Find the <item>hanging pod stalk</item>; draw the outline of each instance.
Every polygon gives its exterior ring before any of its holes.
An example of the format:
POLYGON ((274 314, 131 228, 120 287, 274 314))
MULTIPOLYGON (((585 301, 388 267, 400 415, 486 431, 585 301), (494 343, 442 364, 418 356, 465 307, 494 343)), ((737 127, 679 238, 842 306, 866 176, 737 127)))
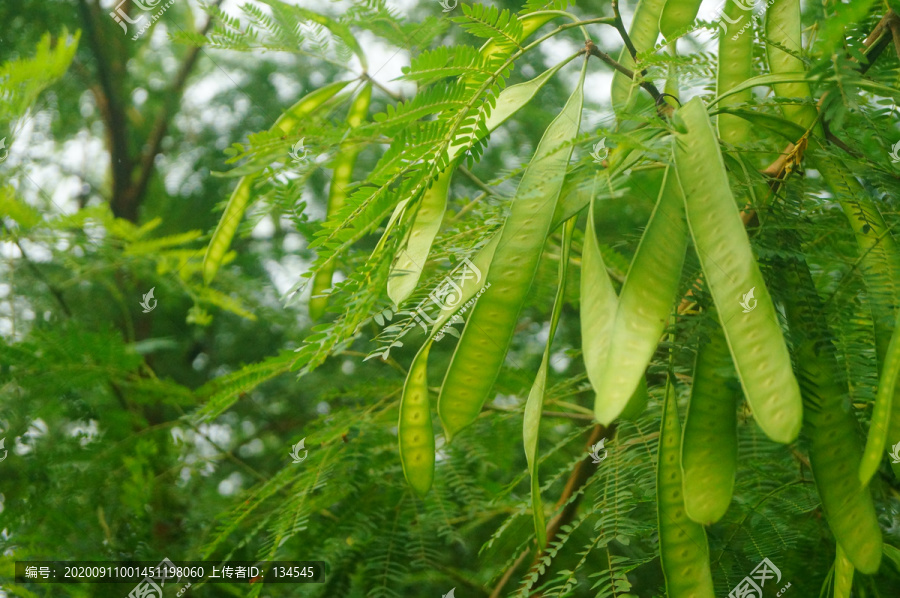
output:
POLYGON ((687 219, 703 272, 720 318, 739 379, 755 418, 767 436, 778 442, 787 443, 796 439, 801 426, 803 410, 799 387, 792 371, 790 357, 772 301, 750 246, 749 239, 730 188, 723 160, 705 106, 696 96, 677 112, 687 128, 686 133, 675 133, 675 165, 685 200, 687 219))
POLYGON ((683 497, 683 485, 680 461, 681 430, 678 416, 674 385, 670 373, 663 406, 657 468, 657 505, 661 564, 665 579, 667 598, 714 598, 714 592, 709 562, 709 549, 704 527, 687 517, 683 497))
POLYGON ((741 395, 724 332, 716 321, 707 341, 698 348, 694 368, 692 385, 681 447, 681 461, 685 510, 692 520, 705 525, 716 522, 725 514, 731 501, 735 478, 737 455, 737 405, 741 395))
MULTIPOLYGON (((203 275, 205 284, 210 284, 215 277, 248 204, 253 183, 257 177, 256 173, 241 177, 225 208, 208 246, 203 261, 203 275)), ((348 85, 349 81, 331 83, 306 95, 277 119, 270 132, 279 131, 284 134, 291 133, 295 127, 348 85)))
POLYGON ((531 480, 532 508, 536 533, 540 548, 545 549, 547 541, 545 520, 540 492, 537 457, 541 417, 547 381, 547 373, 552 344, 562 308, 572 234, 576 220, 574 216, 564 226, 561 254, 559 268, 558 287, 552 311, 548 340, 542 357, 542 361, 527 399, 524 412, 523 429, 524 448, 531 480))
POLYGON ((662 334, 676 297, 689 236, 684 211, 684 201, 673 167, 668 167, 664 175, 657 202, 630 266, 620 294, 608 345, 605 369, 597 388, 596 416, 601 424, 608 425, 620 414, 638 388, 662 334))
POLYGON ((571 143, 577 136, 583 104, 583 86, 586 69, 586 60, 578 84, 562 111, 547 128, 519 185, 508 216, 503 226, 499 243, 487 279, 491 286, 475 305, 458 343, 443 383, 438 404, 438 409, 448 440, 477 417, 498 375, 511 341, 517 319, 532 283, 550 226, 573 147, 571 143))
MULTIPOLYGON (((352 181, 353 170, 360 150, 359 143, 348 142, 340 147, 339 153, 334 162, 334 169, 329 191, 329 197, 327 206, 326 219, 339 211, 344 204, 348 195, 348 189, 352 181)), ((327 302, 327 296, 321 295, 331 287, 334 266, 334 262, 327 262, 316 274, 312 285, 309 311, 311 320, 317 320, 323 315, 327 302)), ((348 113, 347 122, 351 129, 360 126, 367 116, 372 96, 372 83, 368 80, 353 102, 348 113)))

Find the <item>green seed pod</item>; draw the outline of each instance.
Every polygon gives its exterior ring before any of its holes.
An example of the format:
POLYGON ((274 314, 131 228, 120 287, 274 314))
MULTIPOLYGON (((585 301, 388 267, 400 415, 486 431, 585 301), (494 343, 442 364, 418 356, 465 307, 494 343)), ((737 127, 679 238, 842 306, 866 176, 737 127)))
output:
POLYGON ((702 0, 667 0, 659 18, 659 29, 665 39, 670 42, 687 31, 695 20, 702 0))
POLYGON ((688 518, 683 499, 683 484, 680 461, 681 430, 678 417, 674 386, 670 377, 667 387, 663 408, 657 467, 657 500, 660 554, 668 598, 714 598, 714 592, 709 562, 709 549, 704 527, 688 518))
MULTIPOLYGON (((334 215, 342 208, 348 195, 348 188, 352 181, 353 170, 360 149, 358 145, 350 144, 341 147, 339 154, 334 161, 334 172, 330 186, 326 217, 334 215)), ((315 321, 323 315, 327 301, 327 296, 320 296, 331 286, 333 273, 334 263, 330 262, 321 267, 314 277, 309 308, 310 318, 315 321)), ((367 116, 372 96, 372 84, 367 82, 351 105, 348 115, 347 122, 352 129, 360 126, 367 116)))
POLYGON ((597 389, 598 399, 597 419, 601 424, 608 425, 620 414, 637 388, 657 346, 676 297, 689 236, 684 213, 684 200, 673 168, 669 168, 664 175, 657 202, 631 264, 620 294, 614 322, 611 330, 605 372, 597 389))
POLYGON ((676 113, 687 127, 687 132, 675 134, 675 162, 685 199, 687 219, 705 278, 716 306, 744 393, 761 428, 773 440, 784 443, 792 442, 799 434, 803 410, 799 388, 791 368, 790 356, 780 328, 774 306, 751 249, 749 239, 730 188, 722 156, 705 108, 699 97, 695 97, 676 113))
POLYGON ((809 271, 805 264, 793 262, 779 268, 784 288, 792 289, 801 299, 785 302, 785 311, 793 334, 799 379, 806 407, 804 411, 805 429, 809 439, 809 455, 810 465, 822 503, 824 514, 838 543, 855 568, 867 575, 878 571, 882 553, 882 536, 870 491, 860 483, 857 475, 861 453, 856 418, 845 404, 847 389, 836 383, 833 373, 839 369, 834 346, 822 318, 823 309, 809 271))
POLYGON ((732 497, 737 461, 737 406, 740 396, 740 391, 724 334, 717 322, 707 342, 698 349, 694 368, 693 381, 681 449, 681 460, 685 509, 691 519, 706 526, 717 521, 726 513, 732 497))
POLYGON ((536 272, 558 199, 572 149, 571 141, 577 137, 582 112, 584 67, 578 86, 561 112, 546 130, 520 183, 509 214, 502 229, 501 238, 487 279, 491 286, 474 307, 456 349, 442 386, 438 409, 448 440, 477 417, 498 375, 511 341, 517 319, 536 272))
POLYGON ((427 380, 427 360, 431 344, 427 343, 416 356, 410 368, 403 390, 400 406, 398 433, 401 460, 405 477, 410 485, 419 496, 424 496, 432 485, 434 473, 435 451, 435 443, 432 425, 427 380))
MULTIPOLYGON (((718 44, 717 95, 721 95, 753 76, 752 54, 753 34, 739 35, 740 29, 749 22, 752 11, 745 10, 733 0, 726 0, 724 15, 720 24, 723 28, 719 37, 718 44)), ((724 142, 736 146, 742 146, 750 140, 751 124, 741 117, 721 113, 717 118, 717 125, 719 136, 724 142)), ((748 103, 752 98, 752 93, 749 89, 723 99, 719 106, 724 108, 748 103)))
MULTIPOLYGON (((212 282, 227 251, 248 204, 251 188, 256 175, 247 175, 240 179, 226 206, 207 248, 203 262, 203 271, 204 283, 208 285, 212 282)), ((270 131, 291 132, 299 122, 306 118, 345 87, 350 81, 341 81, 318 89, 305 96, 278 118, 270 131)))

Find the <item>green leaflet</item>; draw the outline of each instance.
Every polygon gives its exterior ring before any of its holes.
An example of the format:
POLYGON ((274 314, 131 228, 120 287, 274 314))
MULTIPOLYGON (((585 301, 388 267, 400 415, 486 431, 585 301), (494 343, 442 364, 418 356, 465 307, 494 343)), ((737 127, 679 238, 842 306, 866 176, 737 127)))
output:
MULTIPOLYGON (((361 147, 357 144, 348 144, 343 144, 334 163, 334 171, 329 190, 329 196, 326 214, 326 219, 339 211, 344 204, 348 195, 348 188, 352 181, 353 169, 361 147)), ((331 286, 334 266, 334 262, 329 262, 321 267, 314 279, 312 287, 309 308, 310 319, 314 321, 323 316, 328 297, 321 295, 331 286)), ((367 116, 372 96, 372 83, 368 80, 351 105, 348 113, 347 122, 351 129, 360 126, 367 116)))
POLYGON ((673 168, 669 167, 664 175, 657 202, 631 264, 620 294, 611 331, 604 373, 597 391, 596 416, 601 424, 608 425, 620 414, 644 378, 644 373, 657 346, 676 297, 689 236, 684 214, 684 200, 673 168))
POLYGON ((667 0, 659 18, 659 29, 665 39, 670 42, 687 31, 695 19, 702 0, 667 0))
POLYGON ((690 397, 681 448, 681 461, 684 501, 686 513, 694 521, 706 525, 716 522, 725 514, 731 501, 735 477, 737 457, 737 409, 740 393, 727 343, 721 327, 716 323, 707 343, 701 345, 697 351, 690 397))
POLYGON ((799 387, 791 369, 791 361, 772 301, 751 249, 748 237, 730 188, 722 156, 705 108, 699 97, 695 97, 677 112, 687 127, 687 132, 675 134, 675 162, 679 180, 683 190, 689 227, 707 283, 715 303, 744 393, 761 428, 773 440, 784 443, 792 442, 799 434, 803 410, 799 387))
POLYGON ((854 567, 841 549, 840 544, 836 544, 836 553, 834 567, 834 598, 850 598, 854 571, 854 567))
MULTIPOLYGON (((444 310, 439 314, 427 339, 416 355, 408 372, 401 399, 398 429, 399 450, 405 476, 409 484, 420 496, 424 496, 430 488, 434 478, 434 441, 427 390, 427 362, 430 349, 438 332, 463 305, 477 295, 480 289, 481 278, 465 280, 461 288, 461 296, 455 308, 444 310)), ((488 271, 500 238, 499 232, 472 258, 472 264, 479 272, 484 273, 488 271)))
POLYGON ((576 218, 573 217, 567 221, 564 227, 559 269, 558 288, 552 311, 549 335, 540 366, 526 402, 524 413, 523 430, 524 447, 531 481, 532 507, 536 534, 541 550, 547 546, 546 525, 540 491, 537 454, 541 417, 547 380, 547 372, 552 344, 562 308, 572 234, 574 229, 576 218))
MULTIPOLYGON (((205 284, 210 284, 214 278, 246 209, 253 183, 257 176, 253 174, 242 177, 239 181, 226 206, 207 248, 203 261, 203 275, 205 284)), ((291 132, 300 122, 347 85, 350 81, 339 81, 313 91, 305 96, 278 118, 270 131, 278 130, 286 134, 291 132)))
MULTIPOLYGON (((659 17, 667 0, 639 0, 629 31, 629 36, 638 54, 649 51, 655 46, 659 33, 659 17)), ((634 93, 636 88, 632 81, 616 69, 613 74, 613 80, 611 88, 611 98, 615 112, 628 111, 633 107, 635 99, 634 93)), ((634 71, 636 65, 626 47, 622 49, 617 62, 634 71)))
MULTIPOLYGON (((520 42, 526 39, 538 29, 551 20, 560 16, 560 14, 530 14, 517 17, 522 28, 522 34, 520 42)), ((483 57, 506 52, 504 48, 491 39, 486 42, 480 50, 483 57)))
POLYGON ((426 495, 433 482, 435 457, 435 441, 433 433, 427 379, 427 361, 431 343, 427 341, 414 359, 407 376, 401 397, 398 430, 399 451, 405 477, 408 483, 419 496, 426 495))
POLYGON ((450 167, 441 173, 438 178, 423 196, 410 231, 405 249, 401 249, 392 267, 387 286, 388 295, 395 305, 400 305, 411 295, 417 285, 430 251, 431 245, 439 230, 447 204, 451 179, 454 169, 450 167))
POLYGON ((448 440, 477 417, 498 375, 511 341, 517 319, 533 280, 555 209, 573 147, 569 143, 576 138, 580 123, 583 101, 583 87, 586 65, 585 61, 578 85, 561 112, 547 128, 519 185, 508 216, 503 226, 501 236, 487 280, 492 285, 474 307, 457 346, 442 386, 438 409, 448 440))
MULTIPOLYGON (((738 35, 739 30, 748 23, 752 12, 744 9, 732 0, 726 0, 724 15, 720 21, 721 30, 718 40, 718 53, 717 94, 722 95, 753 76, 752 53, 754 36, 746 30, 744 35, 738 35)), ((720 138, 731 145, 740 146, 748 142, 750 138, 750 122, 729 114, 720 114, 717 118, 717 126, 720 138)), ((720 108, 725 108, 746 103, 752 99, 752 92, 748 89, 723 99, 720 108)))
POLYGON ((687 518, 683 497, 683 486, 680 459, 681 431, 678 417, 674 386, 670 374, 663 406, 657 468, 657 501, 660 553, 661 563, 665 579, 668 598, 714 598, 714 593, 709 561, 709 549, 704 527, 687 518))

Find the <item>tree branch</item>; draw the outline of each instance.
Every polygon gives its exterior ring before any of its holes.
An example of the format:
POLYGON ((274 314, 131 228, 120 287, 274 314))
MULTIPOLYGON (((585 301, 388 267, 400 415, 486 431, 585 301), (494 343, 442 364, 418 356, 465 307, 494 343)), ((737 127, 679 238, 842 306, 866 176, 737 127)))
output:
POLYGON ((90 47, 97 65, 98 86, 93 86, 92 90, 106 125, 106 129, 112 179, 112 188, 111 207, 114 215, 134 221, 137 218, 128 218, 129 213, 122 203, 128 188, 133 164, 128 149, 128 129, 124 108, 120 101, 120 95, 111 63, 103 50, 108 46, 102 38, 97 26, 97 4, 88 4, 88 0, 79 0, 79 7, 90 47))
MULTIPOLYGON (((135 215, 145 193, 154 168, 155 157, 160 153, 161 146, 175 109, 181 101, 187 80, 195 65, 201 50, 201 46, 195 46, 190 49, 182 62, 171 88, 166 92, 162 108, 158 114, 146 144, 146 149, 140 158, 138 174, 133 185, 127 190, 126 204, 134 206, 135 215)), ((214 22, 211 15, 201 30, 201 35, 206 35, 214 22)), ((211 5, 216 8, 221 4, 222 0, 217 0, 211 5)))

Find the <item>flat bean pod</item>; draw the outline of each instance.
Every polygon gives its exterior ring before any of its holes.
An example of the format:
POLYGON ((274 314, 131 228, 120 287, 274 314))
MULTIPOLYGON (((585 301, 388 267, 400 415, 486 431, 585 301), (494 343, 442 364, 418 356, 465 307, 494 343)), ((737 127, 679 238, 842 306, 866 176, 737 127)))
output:
POLYGON ((734 486, 737 458, 737 403, 741 397, 726 339, 720 326, 716 323, 707 342, 698 349, 693 375, 693 381, 685 424, 681 449, 681 461, 685 510, 692 520, 705 525, 716 522, 725 514, 731 501, 734 486))
POLYGON ((409 484, 418 495, 424 496, 432 485, 434 474, 435 450, 435 441, 432 426, 430 404, 428 396, 427 371, 427 361, 431 343, 426 343, 414 359, 406 379, 401 400, 398 428, 398 436, 401 460, 405 477, 409 484))
POLYGON ((421 199, 405 248, 401 249, 392 267, 387 286, 388 295, 397 306, 403 303, 412 293, 418 283, 433 242, 439 230, 447 204, 451 179, 454 169, 450 167, 442 172, 421 199))
MULTIPOLYGON (((334 164, 334 170, 329 190, 329 197, 327 205, 326 217, 332 216, 343 206, 348 195, 348 188, 352 181, 353 170, 360 148, 356 143, 342 146, 334 164)), ((331 286, 334 266, 334 262, 329 262, 321 267, 315 275, 311 290, 311 297, 309 305, 309 312, 311 320, 317 320, 323 315, 327 301, 327 296, 320 296, 331 286)), ((367 116, 372 94, 372 82, 367 82, 352 103, 348 113, 347 122, 351 129, 360 126, 367 116)))
POLYGON ((443 383, 438 404, 438 409, 448 440, 477 417, 498 375, 510 344, 517 320, 534 277, 559 196, 572 150, 570 142, 576 138, 580 124, 583 101, 583 87, 585 72, 584 66, 578 85, 561 112, 547 128, 519 185, 508 216, 503 226, 501 237, 488 277, 491 286, 474 306, 455 351, 443 383))
POLYGON ((802 421, 802 401, 798 385, 791 368, 791 361, 772 301, 750 246, 749 239, 730 188, 722 156, 705 108, 699 97, 695 97, 677 112, 687 127, 687 132, 675 134, 675 164, 684 196, 689 227, 707 283, 716 306, 744 393, 761 428, 773 440, 784 443, 792 442, 798 435, 802 421), (741 301, 752 289, 755 294, 755 308, 742 312, 741 301))
POLYGON ((665 39, 670 42, 687 31, 695 20, 702 0, 667 0, 659 18, 659 29, 665 39))
POLYGON ((523 421, 523 442, 531 481, 532 507, 536 533, 539 545, 543 549, 547 543, 545 517, 543 512, 538 471, 538 448, 540 425, 547 379, 547 373, 553 338, 554 338, 562 307, 566 281, 571 240, 576 218, 572 217, 564 226, 557 292, 552 310, 549 335, 539 368, 526 402, 523 421))
MULTIPOLYGON (((246 209, 255 175, 247 175, 240 179, 228 202, 210 241, 203 259, 203 271, 204 283, 208 285, 214 278, 246 209)), ((342 81, 327 85, 310 93, 302 98, 277 119, 270 131, 278 130, 285 134, 289 133, 305 118, 344 88, 350 81, 342 81)))
POLYGON ((676 297, 689 236, 684 213, 684 200, 673 168, 669 167, 664 175, 657 201, 630 267, 621 291, 610 336, 605 373, 597 389, 598 401, 597 417, 601 424, 608 425, 620 414, 636 390, 655 351, 676 297))
MULTIPOLYGON (((431 188, 424 194, 415 217, 405 248, 401 249, 396 261, 392 266, 387 285, 388 295, 397 306, 403 303, 415 289, 441 223, 446 207, 450 182, 455 166, 451 165, 441 173, 431 188)), ((532 100, 537 93, 558 70, 569 61, 563 61, 533 79, 504 89, 497 98, 496 104, 485 122, 486 131, 492 132, 532 100)), ((407 208, 410 200, 404 199, 396 206, 382 236, 382 242, 407 208)), ((448 150, 451 163, 462 151, 464 146, 453 146, 448 150)))
MULTIPOLYGON (((427 362, 429 352, 436 335, 457 310, 447 309, 438 314, 429 336, 417 353, 407 374, 401 399, 398 429, 399 450, 404 473, 408 483, 420 496, 424 496, 432 485, 435 465, 434 440, 427 389, 427 362)), ((500 237, 498 232, 472 259, 472 264, 482 272, 488 272, 500 237)), ((475 296, 480 289, 478 283, 472 279, 467 279, 462 283, 459 307, 475 296)))
POLYGON ((671 379, 668 383, 663 408, 657 467, 657 501, 660 553, 661 562, 666 584, 666 595, 670 598, 714 598, 714 592, 709 562, 709 548, 706 534, 703 526, 691 520, 686 514, 683 496, 683 484, 680 461, 681 430, 678 417, 674 386, 671 379))
POLYGON ((823 309, 809 271, 805 264, 794 262, 779 269, 784 286, 800 294, 803 300, 786 302, 785 310, 795 341, 798 372, 806 408, 804 412, 805 428, 809 441, 809 460, 826 519, 840 547, 856 569, 867 574, 874 574, 879 568, 882 552, 882 536, 870 491, 858 479, 861 451, 856 418, 844 404, 848 389, 835 381, 833 373, 839 369, 835 349, 822 318, 823 309))
MULTIPOLYGON (((724 15, 720 23, 723 28, 718 41, 717 95, 721 95, 753 76, 752 54, 753 44, 753 35, 739 35, 740 29, 750 21, 743 20, 751 16, 752 12, 744 9, 733 0, 726 0, 724 15)), ((739 117, 728 114, 720 114, 717 118, 717 125, 719 136, 726 143, 737 146, 741 146, 749 142, 751 126, 749 122, 739 117)), ((752 91, 748 89, 723 99, 720 107, 728 107, 748 103, 752 98, 752 91)))
MULTIPOLYGON (((805 65, 799 56, 802 54, 802 26, 799 0, 773 0, 766 10, 765 25, 766 39, 773 43, 765 44, 771 72, 776 74, 806 71, 805 65)), ((817 120, 817 111, 814 105, 808 104, 784 104, 782 108, 786 117, 807 129, 817 120)), ((809 84, 805 82, 775 83, 774 88, 776 95, 785 98, 809 99, 811 95, 809 84)), ((821 132, 821 125, 816 126, 821 132)))
MULTIPOLYGON (((606 367, 610 346, 611 334, 615 321, 618 304, 616 293, 609 276, 596 238, 593 201, 591 201, 585 231, 580 284, 582 353, 587 375, 595 391, 601 387, 606 376, 606 367)), ((623 411, 630 411, 629 415, 642 412, 647 400, 647 389, 644 381, 634 393, 623 411)), ((601 422, 606 413, 602 397, 598 392, 595 397, 595 416, 601 422)))

